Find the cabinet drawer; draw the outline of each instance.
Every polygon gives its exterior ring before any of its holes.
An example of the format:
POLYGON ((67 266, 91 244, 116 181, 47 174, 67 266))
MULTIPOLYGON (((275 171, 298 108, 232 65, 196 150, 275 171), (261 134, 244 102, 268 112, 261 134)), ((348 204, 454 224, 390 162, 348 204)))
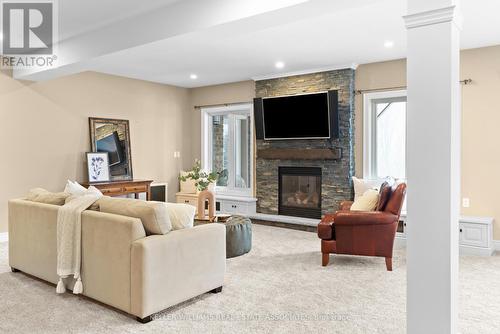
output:
POLYGON ((460 244, 463 245, 473 246, 480 247, 488 247, 488 226, 482 224, 460 223, 460 244))
POLYGON ((122 188, 120 187, 115 187, 113 188, 108 188, 100 189, 103 194, 105 195, 109 195, 122 193, 122 188))
POLYGON ((130 186, 124 187, 124 191, 127 192, 146 192, 147 190, 147 186, 143 185, 139 186, 130 186))
POLYGON ((187 197, 183 197, 179 196, 177 198, 177 203, 180 203, 192 205, 196 207, 197 207, 197 202, 198 202, 196 198, 187 197))
POLYGON ((246 209, 246 205, 239 202, 233 201, 223 201, 222 206, 222 211, 225 213, 246 213, 247 207, 246 209))

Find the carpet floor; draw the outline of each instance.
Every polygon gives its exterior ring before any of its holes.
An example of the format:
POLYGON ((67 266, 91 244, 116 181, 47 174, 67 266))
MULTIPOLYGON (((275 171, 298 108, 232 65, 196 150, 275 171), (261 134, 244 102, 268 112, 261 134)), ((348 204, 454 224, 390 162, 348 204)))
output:
MULTIPOLYGON (((386 272, 384 258, 332 256, 329 267, 322 267, 319 249, 319 241, 314 233, 259 225, 253 225, 253 249, 249 254, 228 260, 225 285, 222 294, 206 294, 171 308, 157 315, 156 320, 144 325, 137 322, 131 317, 88 299, 68 294, 56 295, 54 286, 19 273, 11 273, 8 264, 8 244, 0 244, 0 332, 5 333, 228 333, 405 333, 406 272, 405 249, 395 250, 394 272, 386 272)), ((490 257, 479 257, 465 256, 460 258, 460 334, 500 333, 500 255, 490 257)))

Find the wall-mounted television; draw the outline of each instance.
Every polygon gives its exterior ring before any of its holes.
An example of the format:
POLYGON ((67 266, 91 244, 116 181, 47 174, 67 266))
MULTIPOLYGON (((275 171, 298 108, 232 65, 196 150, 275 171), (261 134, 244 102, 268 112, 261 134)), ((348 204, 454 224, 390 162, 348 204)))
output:
POLYGON ((337 91, 326 92, 256 99, 254 108, 257 139, 272 140, 301 139, 326 139, 338 137, 338 132, 337 91))

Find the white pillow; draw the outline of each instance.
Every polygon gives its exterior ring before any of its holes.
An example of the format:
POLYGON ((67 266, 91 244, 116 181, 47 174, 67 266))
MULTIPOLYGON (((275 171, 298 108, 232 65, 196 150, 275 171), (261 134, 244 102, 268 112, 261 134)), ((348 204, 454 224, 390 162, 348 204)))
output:
MULTIPOLYGON (((189 178, 187 178, 186 181, 180 181, 180 192, 183 193, 197 193, 197 190, 195 184, 195 180, 193 180, 189 178)), ((186 176, 188 173, 189 172, 181 171, 180 174, 182 176, 186 176)))
POLYGON ((380 187, 383 182, 378 180, 360 179, 358 178, 353 176, 352 178, 354 187, 354 202, 368 190, 371 189, 380 189, 380 187))
POLYGON ((102 195, 102 194, 98 189, 91 185, 88 189, 84 187, 78 183, 74 181, 67 180, 67 183, 64 190, 65 193, 68 193, 74 196, 82 196, 86 194, 91 194, 93 193, 102 195))
POLYGON ((172 230, 176 230, 193 227, 194 219, 196 208, 191 205, 180 203, 165 203, 166 205, 168 214, 171 222, 172 230))
POLYGON ((353 211, 374 211, 376 208, 379 198, 379 191, 374 189, 369 189, 362 195, 357 198, 352 205, 350 210, 353 211))

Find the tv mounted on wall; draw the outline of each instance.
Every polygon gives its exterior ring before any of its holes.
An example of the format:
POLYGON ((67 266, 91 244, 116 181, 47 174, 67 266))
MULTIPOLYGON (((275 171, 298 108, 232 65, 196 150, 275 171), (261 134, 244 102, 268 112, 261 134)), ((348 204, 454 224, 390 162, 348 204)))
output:
POLYGON ((338 114, 337 107, 338 95, 336 90, 327 92, 255 99, 254 104, 256 132, 257 139, 274 140, 299 139, 326 139, 338 137, 338 114))

